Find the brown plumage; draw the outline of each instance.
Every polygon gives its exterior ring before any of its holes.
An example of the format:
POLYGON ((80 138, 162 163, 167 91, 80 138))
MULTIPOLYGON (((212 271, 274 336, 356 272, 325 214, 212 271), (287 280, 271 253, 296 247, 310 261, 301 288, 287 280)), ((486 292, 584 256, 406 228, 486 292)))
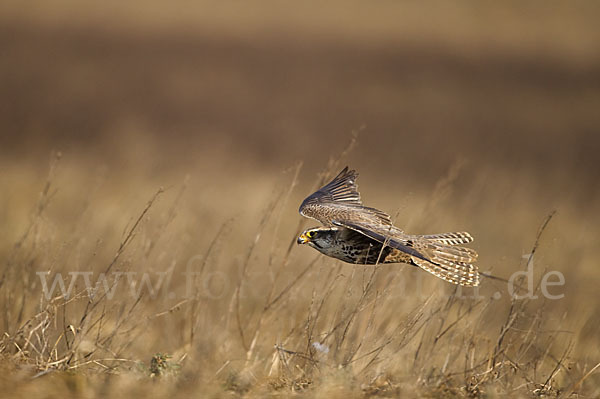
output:
POLYGON ((476 286, 480 283, 476 264, 477 254, 474 250, 456 245, 469 243, 474 239, 466 232, 447 233, 430 235, 409 235, 393 225, 389 215, 377 209, 363 206, 361 201, 356 182, 358 174, 346 167, 329 183, 305 199, 299 209, 301 215, 317 220, 326 226, 307 230, 298 237, 298 244, 308 244, 326 255, 351 263, 362 264, 391 263, 408 263, 419 267, 446 281, 466 286, 476 286))

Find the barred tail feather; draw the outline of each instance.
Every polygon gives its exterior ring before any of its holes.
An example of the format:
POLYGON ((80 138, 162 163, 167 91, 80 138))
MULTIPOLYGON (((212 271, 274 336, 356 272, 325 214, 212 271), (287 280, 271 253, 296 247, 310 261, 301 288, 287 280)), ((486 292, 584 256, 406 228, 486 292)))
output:
POLYGON ((426 245, 427 252, 430 256, 430 261, 426 261, 412 257, 412 261, 418 266, 444 280, 452 283, 467 286, 477 286, 479 283, 479 275, 477 266, 474 264, 478 255, 473 249, 461 247, 445 245, 437 242, 428 241, 426 245))
POLYGON ((457 246, 451 246, 442 244, 435 242, 426 242, 428 243, 423 243, 425 248, 427 248, 427 252, 432 254, 435 258, 440 258, 451 261, 461 263, 471 263, 475 262, 478 256, 477 252, 473 249, 457 246))
POLYGON ((451 232, 447 233, 443 233, 439 234, 427 235, 421 236, 428 240, 435 241, 445 245, 457 245, 469 243, 473 241, 473 237, 467 232, 451 232))
POLYGON ((413 257, 412 260, 417 266, 443 280, 455 284, 463 286, 479 286, 479 274, 476 265, 460 262, 461 263, 444 260, 439 260, 437 264, 413 257))

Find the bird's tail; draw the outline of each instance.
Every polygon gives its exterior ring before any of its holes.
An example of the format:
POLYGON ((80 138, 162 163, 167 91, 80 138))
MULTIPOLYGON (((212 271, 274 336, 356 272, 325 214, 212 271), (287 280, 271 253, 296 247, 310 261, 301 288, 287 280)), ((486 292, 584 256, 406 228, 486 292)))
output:
POLYGON ((477 266, 474 264, 477 259, 477 253, 473 249, 457 246, 474 240, 467 232, 460 232, 456 233, 446 233, 442 234, 419 236, 420 246, 424 247, 430 261, 425 260, 412 257, 413 262, 418 266, 440 278, 446 281, 464 286, 479 286, 480 277, 477 266))

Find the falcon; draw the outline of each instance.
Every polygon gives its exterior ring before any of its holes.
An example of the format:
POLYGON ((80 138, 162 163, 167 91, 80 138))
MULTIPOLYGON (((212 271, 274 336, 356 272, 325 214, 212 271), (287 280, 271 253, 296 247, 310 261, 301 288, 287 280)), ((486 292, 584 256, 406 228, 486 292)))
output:
POLYGON ((306 230, 297 239, 297 244, 307 244, 325 255, 353 264, 373 265, 387 263, 406 263, 420 268, 448 282, 464 286, 479 286, 478 267, 474 264, 478 255, 474 250, 461 246, 474 240, 468 232, 457 232, 427 235, 408 235, 393 224, 389 215, 377 209, 363 206, 356 182, 358 173, 345 167, 333 180, 306 198, 298 209, 301 215, 318 221, 324 225, 306 230))

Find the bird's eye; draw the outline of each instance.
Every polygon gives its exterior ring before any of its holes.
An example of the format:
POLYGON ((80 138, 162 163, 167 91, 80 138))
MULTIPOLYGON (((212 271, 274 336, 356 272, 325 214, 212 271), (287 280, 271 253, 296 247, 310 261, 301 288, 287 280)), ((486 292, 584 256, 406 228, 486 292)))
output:
POLYGON ((313 238, 315 234, 315 232, 313 231, 308 231, 306 234, 307 237, 309 238, 313 238))

